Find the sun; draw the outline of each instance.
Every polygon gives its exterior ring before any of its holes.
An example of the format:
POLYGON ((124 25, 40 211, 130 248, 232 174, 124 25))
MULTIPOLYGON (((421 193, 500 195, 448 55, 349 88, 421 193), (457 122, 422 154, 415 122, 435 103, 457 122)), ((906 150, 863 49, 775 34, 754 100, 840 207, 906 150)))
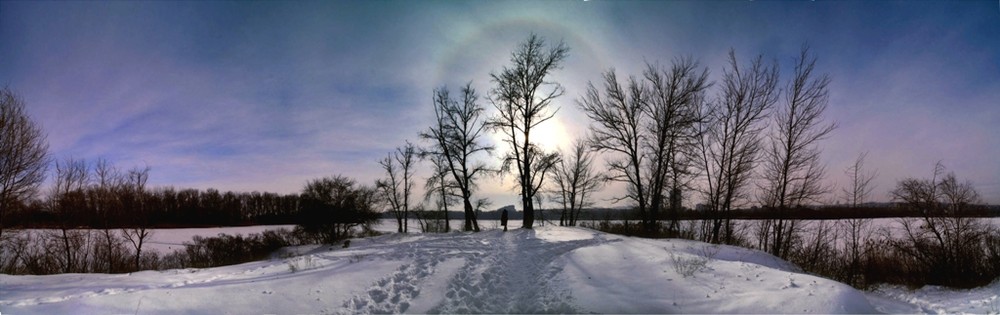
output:
POLYGON ((531 137, 531 141, 537 144, 547 152, 556 152, 569 146, 572 138, 567 134, 565 126, 558 117, 553 117, 553 118, 537 126, 532 130, 531 137))
MULTIPOLYGON (((561 120, 556 116, 531 129, 530 141, 540 146, 546 152, 560 152, 565 149, 569 149, 572 144, 573 138, 568 132, 561 120)), ((509 145, 505 140, 506 136, 500 131, 489 134, 493 144, 502 151, 510 150, 509 145)))

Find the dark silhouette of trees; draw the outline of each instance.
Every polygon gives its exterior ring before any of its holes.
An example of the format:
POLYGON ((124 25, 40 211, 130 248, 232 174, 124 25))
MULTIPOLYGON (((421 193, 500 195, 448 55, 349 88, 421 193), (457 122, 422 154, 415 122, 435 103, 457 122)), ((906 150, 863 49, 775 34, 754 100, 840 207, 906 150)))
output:
POLYGON ((620 158, 608 161, 611 179, 626 182, 627 194, 620 200, 629 199, 636 203, 636 207, 642 218, 643 227, 648 231, 656 230, 662 208, 670 208, 671 230, 676 230, 677 214, 680 210, 682 190, 687 187, 693 178, 695 145, 700 134, 695 125, 702 120, 703 94, 709 86, 706 68, 699 71, 697 63, 689 59, 677 59, 667 71, 649 63, 644 73, 644 81, 630 77, 625 87, 619 82, 614 70, 605 71, 603 93, 590 83, 587 92, 578 103, 593 122, 589 141, 592 147, 599 151, 616 153, 620 158))
POLYGON ((450 173, 451 181, 443 177, 438 180, 442 194, 446 194, 450 185, 460 193, 464 209, 464 230, 469 231, 480 231, 472 199, 472 195, 477 187, 476 180, 493 171, 485 163, 471 160, 474 156, 480 153, 490 154, 494 148, 481 142, 485 134, 486 124, 482 117, 484 109, 478 102, 478 95, 469 82, 461 91, 460 100, 453 99, 446 87, 435 89, 434 96, 435 123, 426 131, 420 133, 420 138, 432 141, 431 147, 420 152, 422 157, 434 159, 450 173))
POLYGON ((717 97, 705 112, 705 119, 697 124, 701 136, 699 143, 699 160, 705 179, 702 191, 707 209, 716 219, 706 221, 704 240, 714 243, 733 243, 734 233, 729 211, 742 206, 750 200, 746 189, 761 151, 761 142, 760 135, 764 127, 761 122, 767 118, 768 112, 778 98, 777 88, 778 70, 777 64, 765 65, 762 56, 757 56, 748 66, 740 66, 734 50, 729 52, 729 66, 724 69, 721 87, 717 97))
POLYGON ((490 127, 503 135, 503 141, 509 145, 510 150, 503 158, 502 171, 513 173, 516 169, 523 211, 523 228, 532 228, 534 221, 534 198, 543 185, 546 173, 558 162, 558 154, 545 152, 531 140, 531 131, 540 124, 552 118, 557 110, 550 110, 551 102, 564 93, 563 86, 545 79, 551 72, 558 69, 568 55, 569 48, 562 43, 547 48, 545 41, 533 33, 513 51, 511 58, 511 68, 505 67, 501 72, 490 74, 495 85, 490 98, 498 113, 489 123, 490 127), (551 86, 551 90, 543 91, 546 86, 551 86))
POLYGON ((644 86, 633 77, 629 79, 627 87, 622 87, 613 69, 604 73, 603 93, 590 82, 586 94, 578 103, 592 122, 588 141, 592 148, 600 152, 613 152, 620 156, 616 159, 608 159, 609 179, 626 183, 626 195, 616 200, 631 199, 642 217, 644 225, 649 225, 647 185, 644 181, 643 162, 646 157, 642 153, 644 139, 642 125, 644 105, 647 92, 644 86))
MULTIPOLYGON (((178 189, 170 187, 147 188, 144 194, 145 213, 151 227, 188 227, 233 226, 269 224, 294 224, 298 218, 300 196, 296 194, 281 195, 268 192, 221 192, 215 189, 200 190, 194 189, 178 189)), ((106 229, 117 230, 131 226, 135 216, 140 214, 126 207, 123 203, 132 202, 138 197, 130 196, 123 183, 126 174, 120 174, 102 189, 98 172, 99 161, 92 166, 89 183, 83 188, 82 205, 73 206, 72 225, 83 228, 106 229)), ((32 206, 35 202, 26 206, 8 222, 8 226, 27 228, 34 227, 47 228, 62 224, 52 206, 47 204, 43 207, 32 206)))
MULTIPOLYGON (((870 229, 872 218, 850 218, 841 221, 847 238, 846 246, 849 262, 849 282, 856 286, 862 284, 858 279, 862 274, 861 266, 862 262, 862 246, 869 242, 871 236, 870 229)), ((866 171, 864 163, 868 153, 864 152, 858 155, 855 161, 845 172, 849 180, 848 186, 842 190, 847 203, 853 209, 858 209, 866 201, 874 188, 872 182, 877 175, 877 171, 866 171)))
POLYGON ((122 195, 124 197, 123 206, 129 214, 127 216, 127 226, 121 230, 124 238, 131 243, 134 253, 134 270, 141 270, 142 250, 144 244, 148 241, 152 234, 152 230, 153 226, 147 201, 147 193, 146 186, 148 179, 150 170, 149 166, 144 168, 134 168, 129 170, 125 175, 123 186, 124 192, 122 195))
POLYGON ((414 183, 413 180, 414 166, 416 155, 416 150, 412 144, 407 142, 405 146, 398 148, 395 153, 390 153, 382 160, 379 163, 385 171, 387 177, 376 181, 376 188, 382 193, 382 198, 388 205, 391 211, 397 220, 399 233, 404 233, 408 232, 408 221, 410 206, 409 202, 414 183))
POLYGON ((84 191, 89 181, 88 168, 85 161, 70 158, 61 163, 57 161, 55 165, 56 173, 55 181, 49 203, 51 211, 56 214, 59 229, 54 232, 61 253, 60 264, 64 273, 75 272, 85 268, 79 264, 89 261, 85 257, 79 257, 85 255, 86 251, 81 251, 84 236, 81 231, 77 230, 78 224, 84 217, 83 209, 86 201, 84 191))
POLYGON ((694 174, 696 144, 699 135, 696 124, 703 119, 701 115, 705 91, 710 85, 707 80, 708 70, 704 68, 699 70, 698 63, 689 58, 682 58, 674 61, 670 69, 660 69, 653 65, 648 65, 644 75, 649 87, 648 99, 644 113, 648 118, 645 123, 649 138, 645 145, 650 164, 649 181, 651 219, 657 221, 661 209, 666 208, 669 214, 670 222, 669 231, 676 232, 678 228, 678 214, 681 209, 682 191, 688 188, 694 174))
POLYGON ((92 213, 97 216, 97 223, 96 228, 100 230, 99 252, 103 255, 101 263, 105 264, 104 269, 108 273, 113 273, 121 270, 124 266, 118 265, 119 259, 125 255, 123 248, 124 244, 114 228, 121 224, 122 208, 122 194, 124 190, 124 179, 122 175, 107 159, 98 159, 94 165, 93 172, 93 182, 87 194, 92 213))
POLYGON ((318 240, 325 243, 332 243, 350 236, 353 228, 358 227, 369 227, 378 220, 379 214, 376 208, 378 201, 376 189, 356 184, 354 180, 341 176, 333 176, 314 180, 307 183, 301 195, 302 208, 300 214, 299 224, 305 232, 315 235, 318 240))
POLYGON ((0 236, 2 236, 5 216, 16 206, 26 202, 34 195, 38 187, 44 179, 48 161, 48 146, 45 135, 39 126, 35 124, 25 112, 23 101, 6 86, 0 92, 0 236))
POLYGON ((924 215, 920 219, 901 218, 904 240, 892 243, 896 250, 900 251, 910 258, 912 265, 904 266, 916 270, 926 278, 926 283, 940 285, 957 286, 984 285, 993 278, 982 275, 996 275, 1000 272, 993 262, 983 259, 989 250, 987 242, 990 238, 991 230, 983 224, 981 219, 963 216, 980 199, 971 182, 959 182, 954 173, 944 174, 946 168, 939 161, 935 166, 931 179, 906 178, 898 182, 896 187, 891 193, 894 199, 924 215), (968 283, 970 278, 979 278, 979 283, 968 283))
POLYGON ((827 192, 827 188, 821 184, 826 168, 821 164, 818 143, 836 128, 835 124, 823 124, 822 115, 827 105, 829 76, 814 74, 816 57, 809 54, 808 48, 803 47, 799 56, 796 60, 793 77, 784 90, 784 102, 773 116, 773 127, 770 136, 770 145, 764 150, 762 175, 763 180, 759 186, 762 206, 778 210, 779 218, 765 222, 766 226, 763 244, 772 255, 787 259, 797 221, 783 219, 781 215, 791 207, 800 207, 809 202, 816 202, 818 197, 827 192))
POLYGON ((872 182, 877 175, 877 170, 873 171, 866 171, 864 164, 869 152, 864 152, 859 154, 855 161, 850 167, 845 170, 845 173, 848 177, 849 181, 848 186, 842 189, 843 193, 848 205, 854 207, 858 207, 865 203, 873 190, 874 186, 872 182))
POLYGON ((434 203, 441 213, 440 217, 442 221, 443 228, 443 232, 447 233, 451 231, 449 220, 449 205, 455 203, 461 196, 456 193, 456 185, 452 178, 448 163, 444 155, 436 154, 431 154, 423 157, 431 161, 433 168, 433 174, 425 181, 425 191, 424 200, 429 201, 434 200, 434 203))
MULTIPOLYGON (((604 183, 604 176, 599 172, 594 171, 592 167, 594 157, 592 152, 588 150, 588 145, 582 141, 576 141, 570 154, 562 158, 553 174, 553 181, 556 189, 552 192, 554 201, 561 205, 562 209, 559 221, 560 226, 576 226, 579 215, 583 208, 594 205, 590 200, 592 194, 602 187, 604 183)), ((506 210, 504 210, 504 223, 506 220, 506 210)))

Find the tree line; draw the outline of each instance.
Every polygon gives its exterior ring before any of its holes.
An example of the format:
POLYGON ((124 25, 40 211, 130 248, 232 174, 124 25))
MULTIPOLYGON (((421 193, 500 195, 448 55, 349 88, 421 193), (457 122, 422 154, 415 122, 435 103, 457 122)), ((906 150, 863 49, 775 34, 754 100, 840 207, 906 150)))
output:
POLYGON ((5 228, 18 227, 51 228, 65 226, 72 228, 116 228, 140 225, 161 227, 233 226, 267 224, 295 224, 300 207, 301 196, 297 194, 282 195, 269 192, 221 192, 215 189, 178 189, 171 187, 148 188, 146 184, 151 168, 134 168, 122 171, 104 158, 90 163, 78 158, 55 162, 55 184, 46 198, 29 200, 25 203, 13 204, 5 213, 3 224, 5 228))

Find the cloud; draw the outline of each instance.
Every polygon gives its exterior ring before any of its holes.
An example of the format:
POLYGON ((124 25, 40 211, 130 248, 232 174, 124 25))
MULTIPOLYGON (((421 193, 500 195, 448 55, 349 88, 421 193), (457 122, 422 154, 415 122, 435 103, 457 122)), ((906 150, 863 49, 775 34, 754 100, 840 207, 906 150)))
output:
MULTIPOLYGON (((416 133, 430 124, 432 89, 446 85, 454 91, 470 80, 484 98, 492 85, 488 75, 508 64, 511 50, 530 33, 535 32, 551 42, 562 40, 572 49, 563 69, 554 72, 551 79, 564 85, 567 94, 555 101, 567 135, 584 137, 588 123, 575 103, 589 81, 598 80, 602 72, 614 66, 620 76, 640 74, 646 61, 668 65, 673 58, 691 55, 707 67, 716 81, 731 47, 743 61, 759 53, 787 65, 804 42, 820 57, 818 67, 833 76, 828 119, 841 125, 822 145, 830 183, 842 184, 842 171, 860 151, 870 151, 870 166, 880 169, 879 200, 903 176, 924 176, 939 159, 960 177, 972 180, 989 202, 1000 202, 1000 165, 991 159, 1000 155, 998 100, 1000 96, 1000 40, 990 33, 1000 27, 996 14, 975 14, 981 3, 868 4, 829 2, 783 3, 594 2, 439 2, 165 3, 0 3, 0 76, 26 99, 32 116, 46 128, 54 157, 110 158, 122 166, 147 164, 153 167, 152 183, 229 190, 296 191, 310 178, 342 173, 368 183, 381 175, 376 160, 406 140, 419 143, 416 133)), ((497 205, 514 203, 510 180, 490 179, 483 183, 483 193, 498 199, 497 205)), ((620 194, 620 186, 604 194, 620 194)))

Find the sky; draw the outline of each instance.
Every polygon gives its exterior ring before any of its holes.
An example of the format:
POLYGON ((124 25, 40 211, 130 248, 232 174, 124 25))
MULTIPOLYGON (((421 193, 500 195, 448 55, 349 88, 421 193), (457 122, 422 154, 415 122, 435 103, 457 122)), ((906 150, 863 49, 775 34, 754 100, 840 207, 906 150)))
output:
MULTIPOLYGON (((807 44, 818 58, 817 70, 832 77, 826 120, 839 126, 820 146, 828 184, 837 191, 847 183, 844 172, 861 152, 868 152, 867 167, 878 171, 872 200, 888 201, 897 181, 906 177, 929 178, 938 160, 960 179, 971 181, 985 202, 1000 204, 1000 32, 1000 5, 997 1, 901 2, 877 1, 590 1, 277 1, 273 2, 89 1, 0 1, 0 82, 21 95, 31 116, 46 131, 52 158, 107 159, 121 168, 150 166, 150 185, 297 194, 309 179, 341 174, 368 185, 383 175, 377 161, 407 141, 424 146, 416 134, 431 125, 433 89, 444 86, 454 90, 469 82, 484 97, 493 86, 489 75, 508 65, 511 51, 532 32, 552 43, 563 41, 570 49, 569 58, 549 78, 565 87, 565 95, 555 100, 556 117, 539 128, 543 147, 566 150, 574 139, 584 137, 589 123, 576 104, 589 81, 598 81, 603 71, 614 68, 620 76, 639 75, 646 61, 667 65, 675 58, 690 56, 709 69, 711 80, 718 80, 730 48, 744 61, 759 54, 782 65, 782 81, 787 79, 800 48, 807 44)), ((495 207, 517 203, 514 176, 483 179, 479 196, 491 198, 495 207)), ((623 192, 622 185, 611 185, 598 194, 598 205, 625 206, 608 201, 623 192)), ((425 162, 418 173, 421 183, 430 166, 425 162)), ((497 156, 481 158, 498 166, 497 156)), ((492 106, 483 98, 481 102, 492 115, 492 106)), ((699 202, 693 194, 688 204, 699 202)))

